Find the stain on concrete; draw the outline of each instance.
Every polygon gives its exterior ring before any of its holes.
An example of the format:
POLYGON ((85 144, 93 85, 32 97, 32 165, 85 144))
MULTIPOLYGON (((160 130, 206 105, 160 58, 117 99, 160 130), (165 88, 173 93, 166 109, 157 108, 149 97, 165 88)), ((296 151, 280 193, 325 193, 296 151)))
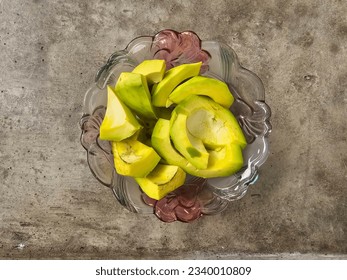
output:
POLYGON ((329 49, 331 53, 336 54, 338 53, 340 49, 338 45, 334 43, 331 43, 329 49))
POLYGON ((2 176, 3 174, 3 179, 6 180, 9 175, 9 172, 6 168, 4 171, 3 169, 2 176))
POLYGON ((309 32, 305 32, 305 33, 299 36, 294 42, 294 44, 298 45, 302 47, 306 48, 310 47, 313 43, 314 42, 314 38, 312 34, 309 32))
POLYGON ((301 17, 305 17, 308 13, 308 9, 307 5, 304 4, 304 3, 300 3, 296 5, 294 9, 294 13, 298 16, 301 17))
POLYGON ((341 24, 338 28, 338 35, 342 37, 347 37, 347 24, 341 24))
POLYGON ((24 232, 17 231, 13 231, 15 232, 12 232, 12 240, 17 241, 28 241, 26 240, 30 239, 30 235, 24 232))

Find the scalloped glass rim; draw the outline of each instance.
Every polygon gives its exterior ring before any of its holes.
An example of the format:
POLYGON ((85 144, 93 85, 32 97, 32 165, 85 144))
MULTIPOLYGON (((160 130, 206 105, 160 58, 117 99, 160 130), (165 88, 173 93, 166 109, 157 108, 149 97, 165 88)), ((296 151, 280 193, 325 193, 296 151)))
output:
MULTIPOLYGON (((228 45, 214 41, 201 41, 201 48, 210 54, 210 59, 208 63, 208 71, 202 75, 213 77, 222 80, 227 83, 234 95, 235 101, 230 109, 238 119, 249 143, 243 152, 245 165, 238 173, 228 177, 207 179, 206 186, 219 200, 209 209, 205 206, 205 214, 212 214, 217 213, 225 209, 229 201, 242 198, 246 193, 249 185, 254 184, 258 177, 258 169, 267 159, 269 152, 268 137, 271 131, 271 126, 270 122, 271 110, 265 102, 265 94, 264 87, 258 76, 241 66, 235 52, 228 45)), ((87 91, 84 98, 83 116, 80 123, 93 114, 95 109, 106 105, 106 84, 115 84, 120 72, 131 71, 137 64, 146 59, 153 59, 152 41, 155 36, 141 36, 132 40, 125 49, 112 54, 105 65, 100 68, 96 75, 95 82, 87 91)), ((144 206, 139 194, 129 194, 128 188, 134 188, 135 183, 132 179, 117 175, 114 170, 106 172, 107 180, 103 179, 99 171, 94 167, 98 164, 97 159, 92 165, 89 159, 89 155, 94 153, 89 149, 97 149, 96 144, 88 148, 84 146, 88 153, 88 162, 93 175, 103 184, 112 188, 113 192, 120 203, 132 212, 154 213, 150 206, 144 206)))

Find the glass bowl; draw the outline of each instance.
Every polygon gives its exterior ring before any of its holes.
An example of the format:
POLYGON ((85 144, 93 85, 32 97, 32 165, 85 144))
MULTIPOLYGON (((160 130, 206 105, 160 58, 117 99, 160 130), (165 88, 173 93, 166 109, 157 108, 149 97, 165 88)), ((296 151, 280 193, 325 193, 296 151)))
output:
POLYGON ((193 221, 204 215, 212 215, 225 210, 230 202, 242 198, 246 193, 249 185, 254 184, 258 177, 258 170, 268 157, 269 151, 268 137, 271 131, 270 117, 271 113, 269 106, 265 102, 264 88, 261 81, 255 74, 241 66, 235 52, 228 46, 219 42, 201 40, 193 31, 178 32, 166 29, 159 32, 153 36, 143 36, 133 39, 124 50, 118 51, 112 54, 105 65, 97 72, 95 81, 85 94, 83 112, 80 123, 81 131, 81 143, 87 152, 87 160, 92 173, 100 183, 111 189, 119 203, 129 210, 136 213, 154 214, 163 221, 168 222, 178 221, 187 222, 193 221), (243 151, 244 165, 241 170, 232 176, 208 179, 187 176, 185 185, 158 201, 151 199, 144 194, 133 178, 117 175, 114 165, 110 142, 99 139, 99 129, 105 113, 107 98, 106 85, 114 86, 121 72, 130 71, 141 62, 149 59, 166 59, 167 69, 181 64, 202 61, 201 75, 223 80, 229 87, 234 96, 235 100, 230 109, 239 122, 246 137, 248 144, 243 151))

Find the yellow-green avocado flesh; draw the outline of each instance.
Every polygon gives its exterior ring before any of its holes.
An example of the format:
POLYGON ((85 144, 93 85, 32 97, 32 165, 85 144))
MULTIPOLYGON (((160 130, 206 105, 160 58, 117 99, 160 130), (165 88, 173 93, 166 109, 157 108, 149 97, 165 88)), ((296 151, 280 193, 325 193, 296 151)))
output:
POLYGON ((170 101, 174 103, 178 104, 190 95, 201 95, 209 97, 219 104, 226 108, 230 107, 234 101, 234 98, 228 87, 226 83, 216 79, 202 76, 195 76, 179 85, 175 88, 169 96, 170 101))
POLYGON ((144 192, 150 197, 154 199, 159 200, 168 194, 184 184, 186 176, 186 174, 183 169, 175 165, 168 165, 159 163, 152 172, 148 174, 145 178, 134 178, 144 192))
POLYGON ((238 122, 234 115, 230 111, 206 96, 190 95, 177 105, 172 115, 177 115, 182 114, 187 116, 187 129, 192 135, 200 139, 204 143, 206 147, 214 149, 225 145, 231 143, 239 145, 243 148, 247 145, 246 139, 238 122))
POLYGON ((153 147, 161 157, 165 159, 168 164, 180 166, 185 171, 190 174, 199 177, 208 178, 228 176, 238 171, 243 165, 243 161, 242 150, 240 146, 235 144, 230 143, 216 150, 209 151, 209 159, 207 169, 199 169, 194 166, 173 147, 170 137, 170 120, 159 119, 154 128, 151 140, 153 147))
POLYGON ((131 111, 117 96, 112 88, 109 85, 107 88, 107 106, 105 115, 102 123, 100 127, 100 139, 110 141, 120 141, 129 137, 133 135, 142 128, 134 115, 131 111))
POLYGON ((156 166, 159 162, 161 158, 153 148, 146 145, 132 138, 130 138, 117 142, 112 142, 112 150, 114 158, 114 162, 115 168, 118 174, 126 176, 139 177, 146 177, 156 166))

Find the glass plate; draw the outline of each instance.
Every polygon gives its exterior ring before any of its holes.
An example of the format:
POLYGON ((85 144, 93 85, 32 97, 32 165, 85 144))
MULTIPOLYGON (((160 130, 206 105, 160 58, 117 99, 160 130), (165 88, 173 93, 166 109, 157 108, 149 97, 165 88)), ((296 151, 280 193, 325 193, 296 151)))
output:
POLYGON ((260 79, 253 73, 240 65, 236 54, 228 45, 214 41, 202 41, 193 31, 178 32, 171 30, 163 30, 153 36, 143 36, 133 39, 124 50, 118 51, 112 54, 105 65, 97 72, 95 81, 85 94, 83 112, 80 123, 81 131, 81 143, 87 152, 87 158, 90 169, 94 176, 104 185, 110 188, 119 202, 131 212, 154 214, 163 221, 168 222, 178 221, 190 222, 204 215, 211 215, 223 211, 231 201, 242 198, 246 193, 249 185, 254 184, 258 177, 258 169, 267 159, 269 152, 268 137, 271 131, 270 117, 271 111, 265 100, 264 88, 260 79), (233 176, 208 179, 187 176, 186 184, 159 201, 152 200, 144 194, 132 178, 119 175, 115 171, 110 143, 99 139, 99 129, 105 113, 107 97, 106 85, 114 86, 121 72, 130 71, 145 59, 166 59, 167 69, 181 64, 202 61, 201 75, 216 78, 226 82, 234 96, 235 100, 230 109, 238 120, 246 137, 248 144, 243 151, 244 165, 242 169, 233 176))

